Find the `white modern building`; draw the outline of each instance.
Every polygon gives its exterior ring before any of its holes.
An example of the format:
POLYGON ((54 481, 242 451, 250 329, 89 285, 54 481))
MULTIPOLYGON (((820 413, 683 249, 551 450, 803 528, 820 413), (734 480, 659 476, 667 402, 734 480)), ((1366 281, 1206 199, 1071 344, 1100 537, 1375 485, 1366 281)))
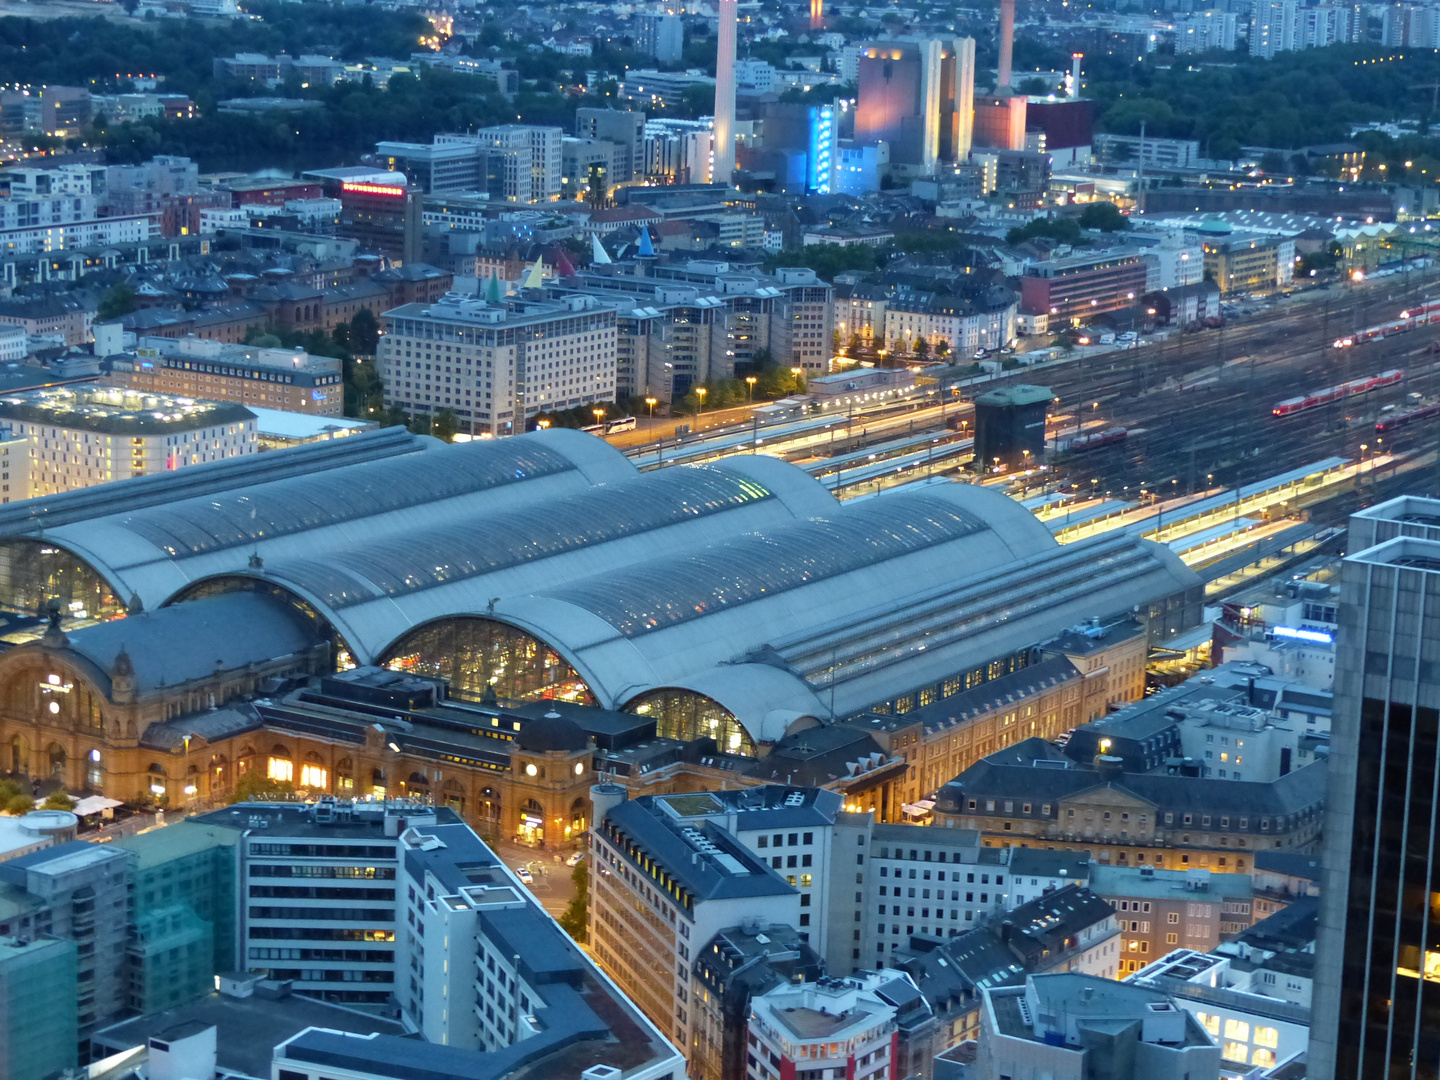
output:
POLYGON ((492 196, 510 203, 534 204, 554 201, 560 198, 562 187, 562 142, 564 135, 562 128, 515 124, 480 129, 471 134, 437 135, 433 145, 436 154, 443 154, 448 146, 467 143, 478 145, 492 196))
POLYGON ((257 452, 255 417, 241 405, 87 386, 26 391, 0 398, 0 421, 9 425, 15 436, 28 438, 31 460, 30 495, 45 495, 131 477, 151 475, 194 465, 239 457, 257 452))
POLYGON ((377 357, 387 403, 413 414, 434 414, 447 409, 456 415, 461 432, 479 436, 502 436, 524 432, 526 419, 542 412, 615 401, 616 381, 616 307, 590 296, 573 295, 554 302, 515 297, 488 301, 450 295, 432 304, 411 304, 387 312, 377 357))

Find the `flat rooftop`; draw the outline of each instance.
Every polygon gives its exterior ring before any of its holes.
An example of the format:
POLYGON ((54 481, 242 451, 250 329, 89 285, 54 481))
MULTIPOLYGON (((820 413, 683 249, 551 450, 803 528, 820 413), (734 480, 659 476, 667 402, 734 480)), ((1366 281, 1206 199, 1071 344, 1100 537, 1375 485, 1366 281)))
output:
POLYGON ((206 401, 160 394, 144 394, 120 389, 79 386, 72 388, 52 388, 27 391, 0 397, 0 419, 37 423, 114 435, 159 434, 252 421, 255 415, 244 406, 234 403, 206 401))
POLYGON ((149 1038, 183 1025, 216 1026, 218 1067, 254 1077, 270 1076, 273 1047, 309 1027, 320 1027, 360 1035, 373 1034, 404 1035, 404 1028, 398 1023, 294 994, 276 999, 258 997, 236 998, 213 992, 204 998, 169 1010, 117 1023, 95 1033, 91 1038, 109 1055, 147 1044, 149 1038))

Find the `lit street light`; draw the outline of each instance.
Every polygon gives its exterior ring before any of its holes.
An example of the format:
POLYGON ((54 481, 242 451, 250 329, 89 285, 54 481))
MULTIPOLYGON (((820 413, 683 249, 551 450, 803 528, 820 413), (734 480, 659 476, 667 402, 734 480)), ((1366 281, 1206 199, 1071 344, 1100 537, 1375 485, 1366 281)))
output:
POLYGON ((649 410, 649 418, 653 421, 653 412, 654 406, 658 403, 658 399, 652 396, 647 396, 644 401, 649 410))
POLYGON ((756 376, 751 375, 744 378, 747 385, 747 401, 753 404, 753 390, 758 380, 756 376))
POLYGON ((704 386, 695 388, 695 393, 697 397, 699 404, 697 411, 697 422, 700 415, 703 415, 703 408, 708 389, 704 386))

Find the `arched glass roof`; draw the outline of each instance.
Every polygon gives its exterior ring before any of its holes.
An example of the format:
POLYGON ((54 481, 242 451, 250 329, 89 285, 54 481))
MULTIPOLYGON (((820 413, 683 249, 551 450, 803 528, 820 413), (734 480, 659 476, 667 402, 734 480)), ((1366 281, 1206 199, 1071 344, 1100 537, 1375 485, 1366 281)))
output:
POLYGON ((123 527, 145 538, 172 558, 206 553, 555 474, 577 468, 567 456, 537 440, 476 441, 446 450, 371 462, 318 475, 292 478, 138 511, 121 519, 123 527))
POLYGON ((834 518, 817 518, 765 534, 756 533, 723 541, 692 554, 677 555, 544 594, 594 613, 628 637, 634 637, 758 599, 846 573, 984 530, 987 526, 942 499, 920 495, 876 500, 865 506, 850 506, 834 518))
POLYGON ((396 597, 574 550, 631 536, 773 498, 775 493, 757 481, 721 466, 681 466, 646 475, 642 478, 446 526, 430 527, 333 554, 324 560, 291 560, 272 568, 273 576, 299 584, 328 607, 340 608, 384 597, 396 597))

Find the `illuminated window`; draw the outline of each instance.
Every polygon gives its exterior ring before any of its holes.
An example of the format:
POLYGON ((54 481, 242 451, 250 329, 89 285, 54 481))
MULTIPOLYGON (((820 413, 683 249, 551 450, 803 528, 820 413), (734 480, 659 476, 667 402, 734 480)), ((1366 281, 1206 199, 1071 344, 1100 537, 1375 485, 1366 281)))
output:
POLYGON ((294 772, 294 766, 291 760, 274 757, 269 757, 267 768, 267 776, 273 781, 293 782, 294 772))
POLYGON ((1226 1039, 1231 1039, 1248 1041, 1250 1037, 1250 1027, 1249 1023, 1231 1018, 1225 1020, 1224 1033, 1226 1039))
POLYGON ((1256 1066, 1269 1067, 1275 1066, 1276 1062, 1276 1055, 1273 1050, 1261 1048, 1254 1051, 1252 1060, 1252 1064, 1256 1066))
POLYGON ((301 768, 301 787, 313 789, 325 789, 327 785, 327 771, 323 766, 307 764, 301 768))
POLYGON ((1238 1062, 1242 1064, 1247 1063, 1249 1058, 1249 1048, 1247 1043, 1235 1041, 1226 1041, 1223 1045, 1223 1056, 1226 1060, 1238 1062))
POLYGON ((813 879, 811 874, 803 874, 800 878, 800 883, 801 887, 811 887, 813 879))
POLYGON ((1278 1030, 1272 1027, 1257 1025, 1254 1030, 1253 1042, 1258 1046, 1272 1048, 1278 1048, 1278 1030))
POLYGON ((1220 1017, 1200 1012, 1195 1013, 1197 1019, 1211 1036, 1219 1037, 1220 1031, 1220 1017))

